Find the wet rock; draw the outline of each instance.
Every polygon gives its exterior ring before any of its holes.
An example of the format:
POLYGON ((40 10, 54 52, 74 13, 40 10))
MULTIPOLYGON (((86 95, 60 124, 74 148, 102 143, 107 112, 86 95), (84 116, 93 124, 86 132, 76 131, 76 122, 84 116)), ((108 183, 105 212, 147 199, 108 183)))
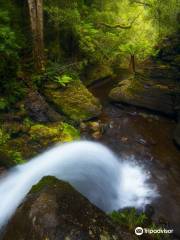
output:
POLYGON ((99 122, 89 122, 88 125, 89 129, 93 131, 100 131, 101 127, 101 123, 99 122))
POLYGON ((174 140, 178 147, 179 146, 180 148, 180 123, 179 123, 176 128, 174 134, 174 140))
POLYGON ((146 145, 148 145, 147 141, 141 138, 139 139, 137 139, 136 142, 142 145, 148 146, 146 145))
POLYGON ((34 120, 40 122, 56 122, 62 120, 62 119, 61 115, 51 108, 45 100, 41 94, 36 91, 29 91, 25 101, 25 106, 28 112, 30 117, 34 120))
POLYGON ((17 210, 7 227, 3 240, 30 240, 28 239, 37 240, 47 239, 58 240, 124 240, 133 240, 134 238, 132 235, 125 232, 117 225, 104 213, 96 207, 91 204, 88 200, 75 190, 68 184, 53 177, 45 177, 35 186, 32 189, 21 206, 17 210))
POLYGON ((122 137, 121 140, 121 142, 126 143, 128 142, 128 137, 122 137))
POLYGON ((154 115, 147 113, 149 114, 140 112, 138 115, 144 118, 149 120, 150 118, 152 120, 153 119, 158 121, 159 119, 160 118, 156 115, 154 115))
POLYGON ((62 123, 54 124, 38 124, 32 125, 29 131, 29 135, 30 141, 35 143, 36 144, 40 144, 41 147, 48 147, 49 144, 52 143, 50 144, 61 142, 67 142, 72 141, 79 138, 79 132, 72 126, 66 123, 60 122, 62 123))
MULTIPOLYGON (((180 92, 178 89, 174 90, 175 89, 170 89, 168 85, 156 83, 150 80, 145 80, 136 76, 135 78, 132 78, 124 81, 120 83, 120 85, 111 90, 109 96, 112 101, 119 102, 123 102, 132 105, 152 110, 163 113, 168 115, 172 115, 175 114, 175 103, 175 97, 177 100, 177 95, 178 97, 180 92), (151 82, 151 86, 148 89, 144 87, 146 81, 151 82)), ((180 101, 179 97, 177 101, 180 101)))
POLYGON ((93 133, 92 134, 93 139, 98 140, 102 137, 102 133, 99 131, 97 131, 93 133))
POLYGON ((81 122, 79 127, 81 132, 82 132, 86 131, 87 127, 87 124, 83 122, 81 122))
POLYGON ((47 84, 44 89, 43 92, 48 101, 52 103, 59 112, 63 112, 66 115, 71 119, 78 121, 87 120, 98 116, 101 112, 101 108, 102 108, 100 103, 88 90, 80 81, 76 80, 68 85, 66 88, 61 88, 56 85, 52 84, 47 84))
MULTIPOLYGON (((144 69, 140 72, 144 75, 149 79, 154 79, 158 81, 161 81, 162 84, 165 78, 170 84, 174 82, 176 80, 178 80, 179 76, 180 76, 177 68, 172 66, 173 65, 161 63, 156 63, 148 66, 144 68, 142 68, 144 69)), ((147 83, 147 86, 151 87, 152 83, 147 83)), ((175 56, 172 57, 175 58, 175 56)))
POLYGON ((99 119, 99 121, 94 122, 96 121, 85 122, 87 123, 81 122, 80 125, 80 130, 83 134, 85 133, 84 137, 86 134, 87 136, 91 136, 93 139, 98 140, 101 138, 104 133, 106 129, 106 124, 102 123, 99 119))

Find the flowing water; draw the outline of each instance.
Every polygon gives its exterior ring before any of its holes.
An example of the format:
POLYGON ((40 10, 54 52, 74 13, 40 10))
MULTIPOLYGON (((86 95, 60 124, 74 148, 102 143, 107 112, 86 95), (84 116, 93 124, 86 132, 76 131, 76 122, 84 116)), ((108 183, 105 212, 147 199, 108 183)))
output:
POLYGON ((180 236, 180 228, 179 230, 180 222, 180 151, 174 144, 172 139, 176 124, 173 119, 142 109, 130 106, 119 104, 110 104, 107 97, 109 92, 113 85, 111 80, 106 80, 105 82, 96 84, 90 88, 94 95, 100 98, 103 105, 103 112, 99 119, 100 119, 102 123, 108 126, 106 130, 99 141, 111 148, 118 156, 124 159, 128 159, 132 156, 140 166, 144 166, 146 170, 148 170, 152 176, 151 181, 157 185, 160 197, 151 203, 155 210, 155 213, 153 217, 156 222, 165 223, 175 230, 178 236, 180 236))
POLYGON ((180 152, 174 145, 172 141, 172 134, 175 128, 175 124, 174 120, 149 112, 131 107, 120 105, 116 106, 108 103, 107 96, 112 86, 112 81, 106 81, 102 84, 98 84, 94 87, 90 89, 103 103, 103 113, 99 118, 103 124, 107 125, 108 127, 99 141, 114 151, 115 155, 107 148, 101 144, 85 141, 71 143, 57 146, 23 165, 13 168, 4 178, 0 179, 0 194, 1 198, 0 213, 0 229, 8 221, 20 203, 21 203, 33 184, 37 183, 44 175, 53 175, 61 179, 69 182, 93 203, 106 212, 126 207, 144 208, 146 204, 150 203, 154 206, 155 210, 154 220, 164 222, 168 221, 171 227, 179 234, 180 216, 180 152))
POLYGON ((37 157, 25 164, 14 168, 3 178, 0 181, 0 194, 1 198, 0 211, 0 229, 4 226, 33 185, 39 181, 44 176, 51 175, 63 180, 70 182, 73 186, 93 203, 104 211, 108 211, 117 210, 121 208, 133 206, 137 208, 142 208, 158 196, 155 186, 150 183, 149 182, 150 175, 141 167, 129 161, 123 161, 122 159, 118 159, 108 148, 100 144, 87 141, 80 141, 78 142, 68 143, 57 146, 37 157))

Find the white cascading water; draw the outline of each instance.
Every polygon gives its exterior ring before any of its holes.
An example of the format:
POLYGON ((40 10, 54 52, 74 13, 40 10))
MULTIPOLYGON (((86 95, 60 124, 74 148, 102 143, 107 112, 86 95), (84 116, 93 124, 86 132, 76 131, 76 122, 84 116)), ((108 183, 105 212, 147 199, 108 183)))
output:
POLYGON ((141 167, 128 161, 123 161, 119 159, 107 148, 101 144, 87 141, 79 141, 56 146, 28 162, 22 165, 14 167, 5 177, 0 179, 0 197, 1 201, 0 208, 0 229, 6 224, 33 185, 37 183, 43 176, 51 175, 68 182, 98 207, 105 211, 117 210, 126 207, 132 207, 141 208, 152 201, 158 195, 155 187, 150 184, 148 184, 149 176, 141 167))

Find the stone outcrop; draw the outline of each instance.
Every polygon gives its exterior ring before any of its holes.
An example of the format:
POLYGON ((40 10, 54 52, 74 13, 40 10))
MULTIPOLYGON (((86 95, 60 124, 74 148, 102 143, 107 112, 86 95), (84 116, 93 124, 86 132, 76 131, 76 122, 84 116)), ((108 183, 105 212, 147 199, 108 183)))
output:
POLYGON ((84 76, 82 76, 83 80, 83 82, 84 82, 86 86, 88 86, 100 80, 107 78, 112 78, 113 76, 113 72, 110 66, 102 64, 98 64, 96 65, 92 65, 88 66, 86 70, 85 71, 84 76))
POLYGON ((78 121, 83 120, 87 120, 97 116, 101 113, 101 105, 98 99, 95 98, 82 83, 78 80, 76 80, 69 84, 67 87, 61 88, 55 83, 50 83, 46 85, 43 91, 44 94, 46 98, 49 102, 53 104, 56 110, 63 113, 68 117, 73 120, 78 121))
POLYGON ((33 91, 29 90, 28 94, 25 100, 25 106, 29 115, 34 121, 43 122, 56 122, 62 120, 62 119, 61 115, 51 108, 40 93, 34 90, 33 91))
POLYGON ((174 83, 168 84, 166 82, 163 83, 159 81, 155 81, 144 78, 140 75, 136 75, 136 76, 130 79, 120 82, 118 86, 111 90, 109 96, 112 101, 118 102, 122 102, 144 108, 163 113, 169 115, 175 115, 177 106, 180 104, 180 91, 174 83))
POLYGON ((53 177, 45 177, 35 186, 32 189, 21 206, 17 210, 14 216, 7 227, 3 240, 44 240, 124 240, 131 240, 135 239, 131 234, 127 233, 120 228, 120 226, 114 224, 108 216, 96 207, 92 205, 89 201, 67 183, 60 181, 53 177))

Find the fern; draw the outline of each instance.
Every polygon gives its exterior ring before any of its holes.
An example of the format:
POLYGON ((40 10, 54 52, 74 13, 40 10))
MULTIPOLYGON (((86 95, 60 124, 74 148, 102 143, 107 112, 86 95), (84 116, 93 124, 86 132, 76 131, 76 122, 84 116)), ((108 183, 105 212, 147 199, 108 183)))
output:
POLYGON ((63 75, 61 76, 56 76, 55 78, 55 82, 56 82, 63 87, 64 87, 68 84, 73 81, 73 78, 67 75, 63 75))

